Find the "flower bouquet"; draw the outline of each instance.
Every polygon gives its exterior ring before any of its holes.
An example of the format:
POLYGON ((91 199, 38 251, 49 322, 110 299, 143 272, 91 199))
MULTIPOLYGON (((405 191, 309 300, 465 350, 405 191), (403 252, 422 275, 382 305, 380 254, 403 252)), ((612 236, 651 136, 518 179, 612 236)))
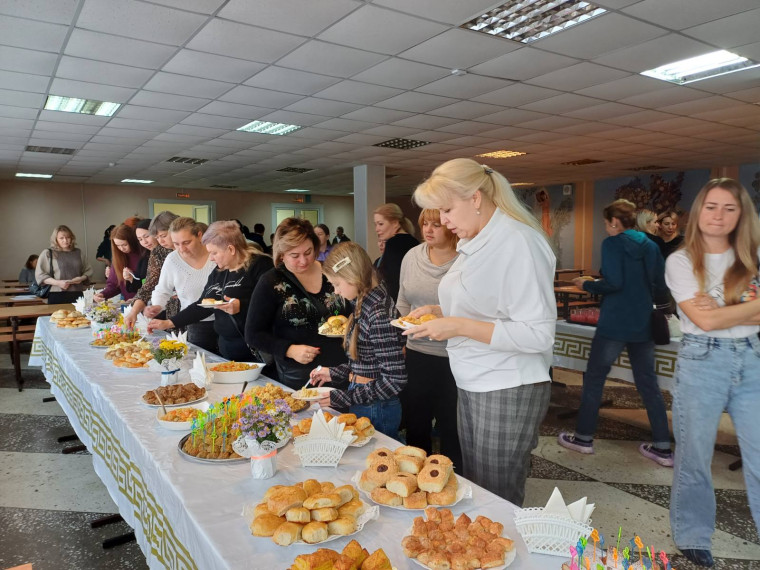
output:
POLYGON ((282 399, 278 399, 271 402, 263 402, 255 397, 240 407, 238 420, 233 424, 233 428, 241 430, 241 435, 233 444, 233 448, 239 455, 251 458, 251 470, 253 478, 264 479, 272 477, 276 471, 276 458, 277 450, 288 442, 291 436, 291 428, 290 423, 293 413, 288 404, 282 399))
POLYGON ((173 338, 157 339, 153 341, 151 351, 153 359, 148 362, 148 368, 158 371, 162 373, 161 387, 178 382, 178 375, 180 368, 180 363, 188 351, 188 346, 184 340, 184 334, 177 338, 173 338))
POLYGON ((109 330, 112 325, 116 323, 120 315, 120 310, 106 301, 92 305, 87 308, 84 313, 87 318, 91 321, 91 326, 95 334, 101 330, 109 330))

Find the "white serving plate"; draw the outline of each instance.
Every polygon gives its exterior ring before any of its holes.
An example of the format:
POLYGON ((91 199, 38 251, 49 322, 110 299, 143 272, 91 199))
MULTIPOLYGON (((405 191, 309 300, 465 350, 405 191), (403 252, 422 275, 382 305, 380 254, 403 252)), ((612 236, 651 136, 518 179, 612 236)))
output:
POLYGON ((222 372, 214 371, 211 369, 221 363, 207 363, 207 368, 211 373, 213 377, 212 382, 220 384, 241 384, 245 382, 251 382, 256 380, 260 375, 266 363, 252 362, 246 362, 242 364, 256 365, 257 368, 247 370, 230 372, 222 372))
MULTIPOLYGON (((464 499, 472 499, 472 487, 466 483, 462 484, 462 479, 458 477, 458 486, 456 496, 456 500, 450 505, 427 505, 437 508, 450 508, 456 505, 464 499)), ((368 500, 377 505, 388 508, 404 511, 424 511, 424 508, 420 509, 409 509, 402 506, 397 506, 383 505, 374 501, 368 493, 359 487, 359 481, 361 477, 362 471, 357 471, 351 481, 368 500)))
POLYGON ((185 441, 193 434, 187 434, 182 437, 178 443, 178 450, 181 456, 186 459, 193 462, 209 464, 236 464, 250 461, 249 458, 243 457, 231 459, 216 459, 200 458, 184 452, 183 447, 185 441))
MULTIPOLYGON (((512 549, 512 550, 506 553, 505 560, 505 564, 493 568, 493 570, 501 570, 506 568, 512 564, 516 558, 516 553, 517 549, 515 544, 512 549)), ((423 568, 430 569, 430 567, 424 564, 415 558, 410 558, 414 563, 423 568)), ((412 534, 413 527, 410 527, 405 535, 408 536, 412 534)), ((438 508, 448 508, 446 507, 435 507, 438 508)), ((503 538, 509 538, 508 536, 503 538)))
MULTIPOLYGON (((208 391, 207 389, 206 394, 198 399, 183 403, 173 404, 164 404, 164 407, 168 408, 172 408, 183 407, 203 401, 207 399, 208 395, 208 391)), ((140 402, 144 405, 153 408, 161 408, 161 404, 150 404, 145 401, 141 395, 140 402)))
MULTIPOLYGON (((179 422, 165 421, 160 418, 165 414, 159 405, 158 407, 156 417, 158 424, 163 428, 172 431, 189 431, 192 426, 192 421, 184 422, 179 422)), ((204 401, 199 403, 179 406, 171 406, 172 410, 176 407, 185 407, 197 409, 203 412, 207 411, 211 407, 209 403, 204 401)))
POLYGON ((306 388, 309 390, 315 390, 319 393, 315 396, 307 397, 299 396, 301 390, 294 391, 291 395, 294 399, 312 402, 313 401, 317 401, 328 395, 335 388, 327 387, 319 387, 315 388, 306 388))

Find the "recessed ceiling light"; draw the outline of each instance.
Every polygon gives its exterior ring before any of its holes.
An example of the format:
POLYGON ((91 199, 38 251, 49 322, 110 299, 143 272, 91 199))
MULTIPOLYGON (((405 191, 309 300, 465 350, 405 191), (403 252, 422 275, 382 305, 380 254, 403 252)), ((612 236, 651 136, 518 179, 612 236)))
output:
POLYGON ((310 192, 309 190, 301 189, 286 189, 285 192, 298 193, 306 193, 310 192))
POLYGON ((132 183, 145 184, 149 184, 154 182, 153 180, 133 179, 124 179, 120 182, 125 183, 132 183))
POLYGON ((44 109, 49 110, 68 112, 110 117, 120 108, 121 104, 117 103, 67 97, 49 95, 46 100, 44 109))
POLYGON ((176 156, 166 160, 166 162, 179 163, 185 164, 200 165, 208 162, 208 159, 196 158, 176 156))
POLYGON ((528 153, 518 151, 502 150, 476 155, 478 157, 494 158, 498 159, 507 158, 526 155, 528 153))
POLYGON ((50 179, 54 175, 48 174, 47 174, 25 173, 16 173, 15 177, 37 178, 50 179))
POLYGON ((281 169, 277 169, 278 172, 291 173, 306 173, 311 171, 315 169, 304 168, 294 167, 286 167, 281 169))
POLYGON ((300 129, 303 128, 302 126, 269 122, 261 121, 253 121, 236 129, 239 131, 251 132, 263 134, 280 135, 285 135, 300 129))
POLYGON ((520 42, 527 43, 546 37, 605 13, 605 9, 584 1, 574 0, 512 0, 496 8, 463 24, 462 28, 468 29, 520 42))
POLYGON ((396 138, 372 145, 374 146, 386 148, 392 148, 406 150, 423 146, 430 144, 430 142, 411 139, 400 138, 396 138))
POLYGON ((667 64, 641 73, 643 75, 667 81, 681 85, 759 66, 758 63, 724 50, 720 50, 695 57, 667 64))
POLYGON ((31 152, 46 153, 55 154, 72 155, 76 153, 77 149, 72 148, 58 147, 51 147, 32 145, 27 145, 25 149, 26 152, 31 152))
POLYGON ((513 187, 518 187, 527 186, 525 187, 531 186, 535 186, 536 184, 532 182, 514 182, 516 183, 511 183, 509 184, 513 187))

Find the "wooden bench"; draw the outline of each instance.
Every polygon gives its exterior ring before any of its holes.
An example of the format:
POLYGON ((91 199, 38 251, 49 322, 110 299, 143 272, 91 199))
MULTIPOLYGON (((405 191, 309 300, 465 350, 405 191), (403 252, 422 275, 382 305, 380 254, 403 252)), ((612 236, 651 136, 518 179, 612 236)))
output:
MULTIPOLYGON (((11 326, 0 326, 0 342, 8 342, 10 350, 11 363, 15 365, 15 359, 21 355, 16 355, 14 342, 13 327, 11 326)), ((15 340, 19 342, 28 341, 33 341, 36 325, 33 324, 29 325, 18 325, 15 340)))

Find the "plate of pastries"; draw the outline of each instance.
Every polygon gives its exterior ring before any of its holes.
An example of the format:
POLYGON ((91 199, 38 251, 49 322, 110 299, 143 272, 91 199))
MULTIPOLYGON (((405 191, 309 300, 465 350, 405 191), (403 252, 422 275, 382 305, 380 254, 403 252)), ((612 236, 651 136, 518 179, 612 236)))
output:
POLYGON ((81 312, 75 311, 70 311, 65 316, 57 317, 55 321, 58 328, 71 329, 81 329, 90 327, 90 322, 81 312))
POLYGON ((103 331, 99 336, 90 343, 91 346, 98 348, 107 348, 122 343, 131 343, 139 340, 142 336, 138 331, 119 332, 103 331))
MULTIPOLYGON (((361 417, 357 418, 356 414, 348 413, 334 416, 329 412, 322 410, 326 421, 329 422, 336 416, 338 423, 345 424, 344 431, 351 431, 357 436, 357 440, 348 445, 352 447, 362 447, 367 444, 375 433, 375 429, 368 417, 361 417)), ((293 423, 292 433, 294 438, 309 434, 312 423, 312 418, 305 418, 301 420, 293 423)))
POLYGON ((291 486, 276 485, 268 489, 259 504, 253 507, 246 506, 244 516, 254 516, 249 528, 253 535, 259 537, 267 537, 280 546, 288 546, 292 544, 315 544, 333 540, 360 532, 368 521, 379 518, 379 509, 368 505, 362 501, 356 488, 351 485, 336 486, 330 482, 320 482, 314 479, 310 479, 291 486))
POLYGON ((510 539, 502 536, 504 526, 484 516, 477 516, 474 521, 465 512, 455 519, 451 510, 428 507, 425 511, 425 519, 421 516, 415 518, 407 536, 402 539, 402 547, 405 555, 422 567, 434 570, 443 569, 459 570, 478 569, 505 568, 515 560, 516 552, 514 542, 510 539))
POLYGON ((114 366, 127 370, 143 371, 147 368, 146 363, 154 358, 151 352, 151 344, 144 341, 132 342, 119 343, 108 348, 105 354, 105 358, 113 361, 114 366))
POLYGON ((438 317, 432 313, 428 313, 420 316, 421 317, 412 317, 408 315, 391 321, 391 325, 405 330, 422 324, 431 320, 437 319, 438 317))
POLYGON ((308 402, 296 399, 292 397, 292 392, 288 392, 283 389, 268 382, 265 386, 255 386, 246 392, 254 395, 259 398, 262 402, 270 402, 279 399, 284 399, 294 413, 303 410, 309 406, 308 402))
POLYGON ((348 322, 348 318, 342 315, 336 315, 328 318, 318 329, 318 333, 321 335, 331 337, 344 337, 348 322))
POLYGON ((50 317, 50 323, 56 323, 60 319, 66 318, 69 314, 73 312, 68 310, 63 309, 59 309, 52 313, 50 317))
POLYGON ((453 472, 453 462, 444 455, 429 455, 423 450, 413 446, 403 446, 393 451, 386 448, 379 448, 369 454, 366 459, 366 469, 356 473, 352 480, 374 503, 402 510, 424 510, 428 505, 443 506, 455 505, 463 499, 472 497, 472 487, 466 484, 460 485, 457 477, 453 472))
POLYGON ((315 553, 299 555, 288 570, 393 570, 391 563, 384 551, 380 548, 371 554, 356 541, 352 540, 341 552, 320 547, 315 553))
POLYGON ((193 383, 175 384, 166 386, 162 386, 152 390, 147 391, 142 398, 143 402, 149 406, 154 407, 160 407, 159 397, 164 406, 175 406, 193 403, 203 400, 206 396, 206 389, 199 387, 193 383))

